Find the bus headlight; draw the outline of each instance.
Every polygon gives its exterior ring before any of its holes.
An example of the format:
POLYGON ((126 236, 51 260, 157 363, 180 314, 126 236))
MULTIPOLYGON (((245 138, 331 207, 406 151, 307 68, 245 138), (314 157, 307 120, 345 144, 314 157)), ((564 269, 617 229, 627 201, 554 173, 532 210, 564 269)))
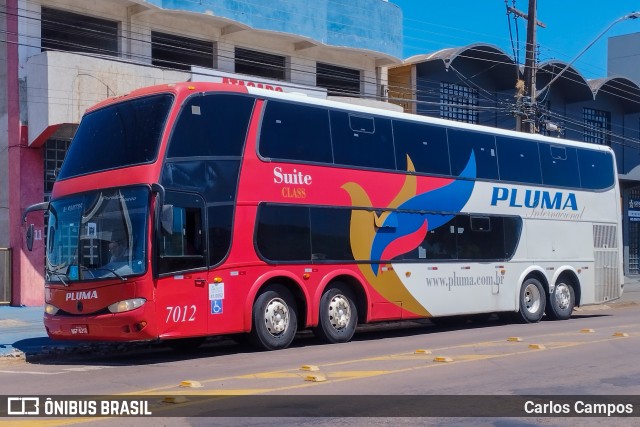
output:
POLYGON ((118 313, 125 312, 141 307, 147 300, 143 298, 135 298, 133 299, 125 300, 117 302, 108 306, 108 310, 113 313, 118 313))
POLYGON ((44 309, 45 313, 51 315, 55 315, 59 310, 59 308, 53 305, 46 303, 44 309))

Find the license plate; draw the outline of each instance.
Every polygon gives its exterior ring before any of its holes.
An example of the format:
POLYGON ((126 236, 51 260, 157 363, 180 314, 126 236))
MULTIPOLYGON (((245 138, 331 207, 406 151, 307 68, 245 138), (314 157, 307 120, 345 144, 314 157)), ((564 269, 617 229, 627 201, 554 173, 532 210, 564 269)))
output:
POLYGON ((75 335, 76 334, 87 334, 89 333, 88 329, 88 325, 73 325, 71 328, 71 334, 75 335))

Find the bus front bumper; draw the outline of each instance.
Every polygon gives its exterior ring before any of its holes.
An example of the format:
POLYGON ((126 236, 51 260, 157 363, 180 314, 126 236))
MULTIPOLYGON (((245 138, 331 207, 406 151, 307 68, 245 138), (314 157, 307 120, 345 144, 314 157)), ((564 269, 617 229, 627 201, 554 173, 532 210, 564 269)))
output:
POLYGON ((156 339, 158 337, 154 325, 155 315, 152 305, 148 303, 136 309, 122 313, 79 316, 44 314, 44 325, 50 338, 57 340, 92 341, 139 341, 156 339))

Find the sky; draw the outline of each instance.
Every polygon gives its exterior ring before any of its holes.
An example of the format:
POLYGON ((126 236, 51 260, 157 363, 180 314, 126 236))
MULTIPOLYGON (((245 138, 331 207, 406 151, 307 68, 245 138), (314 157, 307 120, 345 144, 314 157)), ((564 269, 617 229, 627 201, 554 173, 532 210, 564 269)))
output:
MULTIPOLYGON (((474 43, 484 43, 498 46, 510 56, 514 57, 509 30, 509 21, 513 32, 514 44, 518 38, 520 42, 519 60, 522 65, 525 57, 524 44, 526 37, 526 20, 518 19, 518 36, 513 18, 507 18, 505 0, 388 0, 399 6, 403 13, 404 49, 404 59, 417 54, 431 53, 444 48, 465 46, 474 43)), ((545 24, 546 28, 538 27, 537 40, 539 47, 539 61, 554 60, 569 62, 579 55, 579 59, 573 65, 583 76, 589 79, 607 76, 607 39, 613 36, 640 32, 640 19, 620 21, 608 30, 596 43, 585 51, 586 47, 597 38, 602 31, 619 18, 635 11, 640 11, 640 0, 538 0, 537 20, 545 24)), ((515 8, 527 13, 528 0, 516 0, 515 8)), ((513 0, 508 0, 509 6, 513 6, 513 0)))

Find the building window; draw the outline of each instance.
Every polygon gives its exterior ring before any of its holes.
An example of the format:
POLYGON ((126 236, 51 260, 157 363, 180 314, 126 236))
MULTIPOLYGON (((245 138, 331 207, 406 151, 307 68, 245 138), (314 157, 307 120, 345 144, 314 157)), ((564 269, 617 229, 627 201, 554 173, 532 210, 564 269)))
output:
POLYGON ((453 83, 441 82, 440 87, 440 116, 443 118, 457 121, 477 124, 479 122, 478 105, 478 91, 477 89, 453 83))
POLYGON ((316 86, 328 89, 328 95, 335 95, 339 96, 350 95, 359 95, 361 92, 361 75, 360 70, 348 68, 322 63, 317 63, 316 68, 316 86))
POLYGON ((52 191, 55 180, 68 150, 71 141, 67 139, 50 139, 45 143, 44 150, 44 186, 45 200, 48 200, 52 191))
MULTIPOLYGON (((48 139, 44 145, 44 201, 50 201, 54 183, 70 145, 71 141, 70 139, 48 139)), ((47 227, 49 214, 45 210, 44 219, 44 228, 45 248, 48 229, 47 227)))
POLYGON ((237 47, 235 49, 235 72, 245 74, 280 80, 286 80, 286 57, 237 47))
POLYGON ((118 56, 118 22, 88 16, 64 11, 42 7, 41 12, 41 45, 42 51, 55 50, 88 53, 113 56, 118 56))
POLYGON ((584 108, 583 111, 584 137, 584 141, 597 144, 608 145, 610 146, 611 142, 611 113, 607 111, 603 111, 590 108, 584 108))
MULTIPOLYGON (((640 222, 637 217, 633 217, 629 215, 630 220, 629 225, 628 239, 629 245, 629 257, 628 264, 629 274, 635 275, 640 274, 640 222)), ((637 204, 640 200, 640 188, 636 187, 629 190, 629 210, 637 209, 637 204)))
POLYGON ((197 66, 209 68, 214 68, 214 44, 210 41, 205 41, 158 32, 152 30, 151 37, 151 46, 152 64, 156 66, 182 70, 188 70, 193 66, 197 66))

